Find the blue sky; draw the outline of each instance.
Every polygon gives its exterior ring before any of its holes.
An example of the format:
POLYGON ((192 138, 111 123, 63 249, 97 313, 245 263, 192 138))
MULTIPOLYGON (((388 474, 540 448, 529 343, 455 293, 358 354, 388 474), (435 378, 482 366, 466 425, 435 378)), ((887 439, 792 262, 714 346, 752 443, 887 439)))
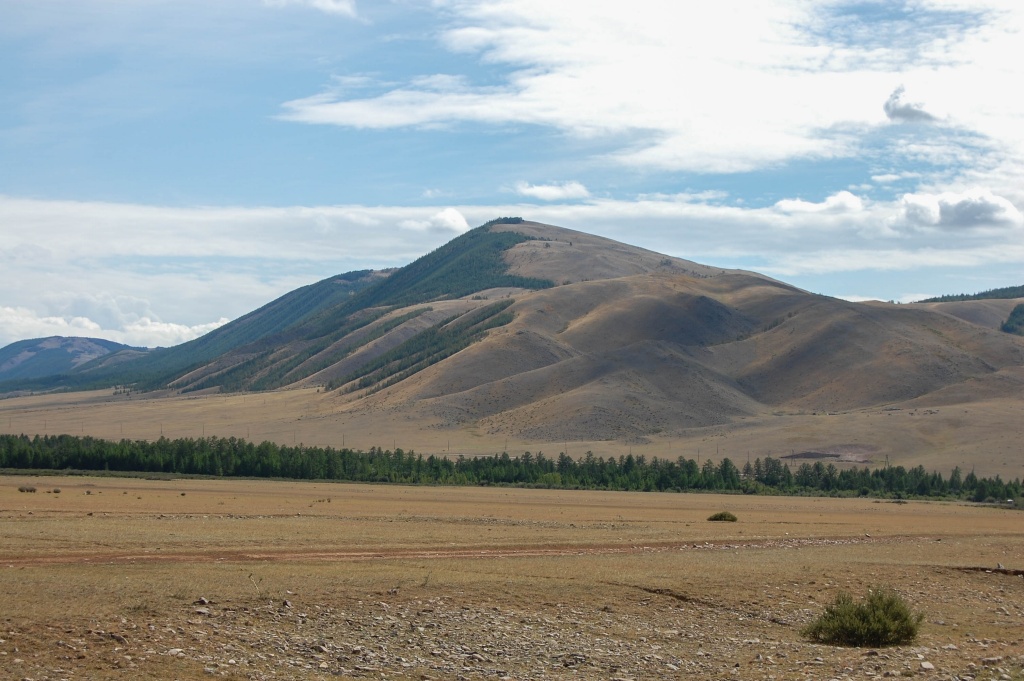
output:
POLYGON ((402 265, 489 218, 514 215, 599 234, 706 264, 758 270, 812 291, 852 299, 909 299, 1024 284, 1024 11, 1009 2, 732 2, 473 0, 0 0, 0 265, 0 344, 47 335, 88 335, 153 347, 186 341, 301 285, 352 269, 402 265))

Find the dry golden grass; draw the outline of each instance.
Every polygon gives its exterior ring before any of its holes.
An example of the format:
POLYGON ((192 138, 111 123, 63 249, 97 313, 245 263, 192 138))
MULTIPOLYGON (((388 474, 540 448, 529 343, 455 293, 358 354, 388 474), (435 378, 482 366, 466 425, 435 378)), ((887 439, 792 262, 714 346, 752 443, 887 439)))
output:
MULTIPOLYGON (((89 435, 112 440, 233 436, 256 442, 268 440, 287 445, 298 444, 366 449, 375 446, 391 449, 395 446, 425 454, 489 455, 506 451, 513 455, 528 451, 555 455, 566 450, 575 458, 589 450, 602 457, 636 454, 648 457, 706 459, 730 458, 740 466, 749 459, 768 456, 777 458, 804 451, 824 452, 843 446, 862 449, 858 465, 921 465, 947 476, 955 465, 983 476, 999 475, 1004 479, 1024 478, 1024 466, 1019 457, 1024 430, 1019 397, 994 396, 962 403, 923 399, 897 407, 818 413, 783 410, 739 418, 732 424, 688 429, 679 434, 653 434, 638 440, 550 439, 509 436, 496 426, 505 423, 500 415, 469 426, 442 425, 426 407, 397 410, 379 402, 356 407, 335 393, 323 393, 314 388, 257 394, 169 396, 145 395, 126 398, 105 391, 0 399, 0 433, 89 435)), ((569 394, 561 398, 565 405, 579 404, 602 405, 597 396, 569 394)), ((836 465, 852 465, 851 461, 835 460, 836 465)))
POLYGON ((500 663, 512 678, 677 678, 669 665, 703 678, 823 678, 864 671, 922 673, 921 658, 945 677, 984 668, 986 658, 1016 679, 1024 649, 1024 579, 1013 574, 1024 555, 1024 526, 1020 512, 950 503, 892 503, 867 500, 385 486, 228 480, 153 480, 74 477, 0 477, 0 678, 206 678, 210 673, 235 678, 318 678, 322 676, 413 678, 485 678, 495 668, 466 659, 475 654, 500 663), (801 642, 798 629, 842 588, 857 594, 878 583, 892 585, 927 617, 919 643, 877 656, 801 642), (737 523, 709 523, 705 518, 722 509, 737 514, 737 523), (568 650, 586 661, 551 658, 568 650), (35 494, 17 492, 27 483, 38 488, 35 494))

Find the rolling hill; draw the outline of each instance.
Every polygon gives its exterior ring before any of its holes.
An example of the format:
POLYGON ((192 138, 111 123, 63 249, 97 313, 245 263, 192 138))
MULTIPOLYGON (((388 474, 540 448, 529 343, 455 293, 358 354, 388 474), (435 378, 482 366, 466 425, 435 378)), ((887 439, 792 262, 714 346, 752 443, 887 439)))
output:
MULTIPOLYGON (((710 267, 576 231, 514 219, 499 219, 469 232, 396 271, 343 274, 292 293, 197 340, 108 367, 95 360, 52 380, 74 386, 76 381, 133 383, 185 396, 286 390, 307 395, 302 420, 316 414, 317 433, 365 432, 464 433, 482 441, 613 442, 640 444, 726 437, 788 449, 811 447, 840 456, 932 446, 953 456, 967 447, 963 417, 922 429, 888 417, 898 412, 952 405, 993 405, 991 413, 1012 413, 1024 390, 1024 339, 998 328, 1021 299, 936 302, 906 305, 855 303, 816 295, 753 272, 710 267), (817 416, 846 415, 827 433, 817 416)), ((1006 429, 1007 443, 1018 437, 1006 429)))

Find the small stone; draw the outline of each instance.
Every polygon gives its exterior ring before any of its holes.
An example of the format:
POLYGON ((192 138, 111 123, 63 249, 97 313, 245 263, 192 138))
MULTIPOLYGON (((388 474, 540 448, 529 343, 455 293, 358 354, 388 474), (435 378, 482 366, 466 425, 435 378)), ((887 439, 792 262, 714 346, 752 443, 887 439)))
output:
POLYGON ((935 668, 933 664, 927 661, 920 662, 920 666, 922 670, 934 670, 935 668))

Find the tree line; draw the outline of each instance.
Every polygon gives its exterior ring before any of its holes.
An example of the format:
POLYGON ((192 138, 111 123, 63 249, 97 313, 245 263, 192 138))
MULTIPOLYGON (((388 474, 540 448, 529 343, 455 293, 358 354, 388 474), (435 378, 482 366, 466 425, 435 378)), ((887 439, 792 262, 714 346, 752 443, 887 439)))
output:
POLYGON ((111 441, 84 436, 60 435, 0 435, 0 468, 15 469, 105 471, 439 485, 502 485, 546 488, 651 491, 707 491, 758 494, 816 494, 883 497, 962 498, 980 502, 1021 498, 1023 482, 981 477, 955 468, 948 477, 917 467, 907 469, 901 466, 839 469, 833 464, 803 463, 794 471, 780 459, 768 457, 738 467, 728 458, 700 463, 681 457, 674 460, 631 455, 604 458, 589 452, 578 460, 561 453, 556 457, 527 452, 517 457, 504 453, 486 457, 447 457, 373 447, 368 451, 329 447, 283 446, 267 441, 257 444, 233 437, 111 441))

